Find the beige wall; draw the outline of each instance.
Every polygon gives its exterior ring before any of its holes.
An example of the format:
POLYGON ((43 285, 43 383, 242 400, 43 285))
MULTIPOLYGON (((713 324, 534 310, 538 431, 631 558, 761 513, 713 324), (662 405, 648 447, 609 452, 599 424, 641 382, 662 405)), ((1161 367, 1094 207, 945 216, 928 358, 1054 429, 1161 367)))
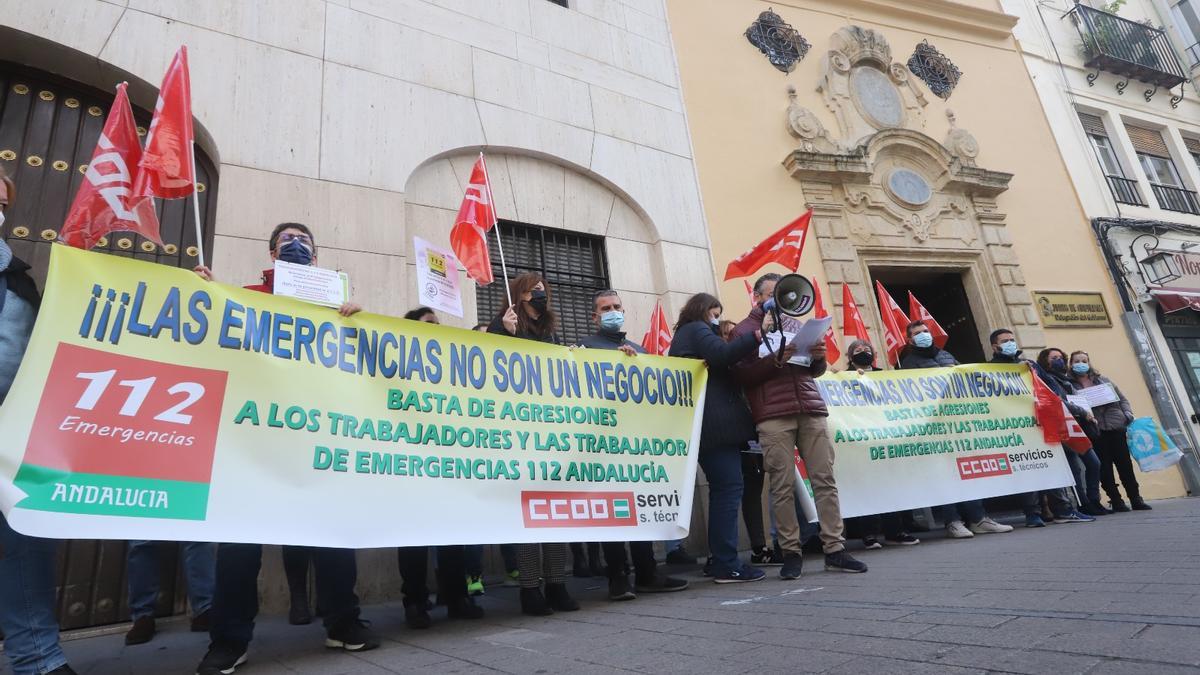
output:
MULTIPOLYGON (((836 136, 838 124, 816 89, 830 36, 841 27, 855 23, 881 31, 891 44, 894 61, 905 62, 918 42, 926 38, 958 66, 964 75, 947 103, 932 95, 918 79, 916 84, 927 96, 924 133, 940 141, 948 129, 946 109, 956 112, 958 126, 974 134, 980 146, 978 163, 981 168, 1014 173, 1009 190, 998 198, 1027 287, 1032 290, 1085 290, 1102 292, 1113 315, 1119 315, 1120 305, 1029 76, 1009 32, 1014 19, 998 13, 998 3, 931 0, 918 3, 849 0, 763 2, 756 0, 668 0, 668 6, 718 277, 730 259, 806 210, 805 194, 780 164, 787 153, 798 146, 785 127, 786 86, 795 85, 799 103, 815 113, 836 136), (804 60, 789 75, 776 70, 743 35, 746 26, 770 6, 814 45, 804 60)), ((1110 329, 1045 331, 1045 344, 1102 354, 1108 372, 1125 390, 1139 414, 1153 414, 1152 403, 1126 336, 1119 323, 1110 329)), ((1178 472, 1170 470, 1142 476, 1146 496, 1177 496, 1184 492, 1178 472)), ((742 316, 749 305, 741 278, 719 285, 729 313, 742 316)), ((800 272, 823 277, 818 248, 809 239, 800 272)), ((840 306, 840 289, 836 286, 824 296, 840 306)))

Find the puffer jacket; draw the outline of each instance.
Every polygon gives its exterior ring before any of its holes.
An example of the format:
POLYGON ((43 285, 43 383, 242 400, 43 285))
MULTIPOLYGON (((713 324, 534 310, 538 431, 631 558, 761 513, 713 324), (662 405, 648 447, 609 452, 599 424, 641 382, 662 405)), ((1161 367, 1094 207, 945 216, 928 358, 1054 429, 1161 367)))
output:
POLYGON ((35 284, 28 274, 30 266, 14 256, 6 243, 0 239, 0 404, 4 401, 14 379, 28 344, 40 300, 35 284))
POLYGON ((948 352, 936 347, 922 349, 909 345, 902 352, 900 358, 900 369, 916 369, 954 366, 958 364, 957 360, 948 352))
MULTIPOLYGON (((739 363, 735 372, 744 389, 756 423, 776 418, 800 414, 818 416, 828 416, 827 407, 814 380, 825 373, 827 366, 826 360, 814 361, 810 367, 787 363, 780 363, 773 353, 760 358, 755 350, 739 363)), ((737 339, 760 329, 765 311, 759 306, 755 306, 746 318, 736 326, 732 338, 737 339)))
MULTIPOLYGON (((1092 375, 1093 386, 1101 384, 1111 384, 1120 400, 1092 408, 1092 413, 1101 431, 1115 431, 1124 430, 1135 419, 1130 403, 1118 387, 1106 377, 1101 375, 1092 375)), ((1072 375, 1072 380, 1080 390, 1085 389, 1080 383, 1079 379, 1072 375)))
POLYGON ((730 369, 740 360, 757 349, 758 341, 753 332, 727 343, 718 336, 711 325, 701 321, 695 321, 679 327, 674 335, 668 355, 673 357, 696 358, 704 360, 708 368, 704 415, 702 420, 701 447, 710 448, 737 446, 744 450, 747 443, 756 438, 756 429, 742 392, 730 369))

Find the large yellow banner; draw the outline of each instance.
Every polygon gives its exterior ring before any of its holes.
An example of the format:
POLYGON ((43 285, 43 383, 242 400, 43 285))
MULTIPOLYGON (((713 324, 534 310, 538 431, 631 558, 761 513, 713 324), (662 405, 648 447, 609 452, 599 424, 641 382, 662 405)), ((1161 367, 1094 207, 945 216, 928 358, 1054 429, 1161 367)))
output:
POLYGON ((0 412, 0 505, 15 529, 38 536, 278 543, 346 547, 468 543, 676 539, 688 534, 706 371, 701 361, 567 348, 371 314, 342 318, 332 309, 203 280, 182 270, 55 245, 41 312, 18 377, 0 412))

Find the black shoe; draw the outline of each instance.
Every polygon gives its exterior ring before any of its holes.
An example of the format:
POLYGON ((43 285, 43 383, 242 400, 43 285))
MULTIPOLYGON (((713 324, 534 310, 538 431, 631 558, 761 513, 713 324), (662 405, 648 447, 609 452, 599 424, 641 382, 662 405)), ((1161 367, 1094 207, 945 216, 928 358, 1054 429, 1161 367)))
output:
POLYGON ((247 661, 247 649, 245 645, 213 642, 197 668, 196 675, 230 675, 235 672, 236 668, 247 661))
POLYGON ((540 589, 536 588, 520 588, 520 603, 522 613, 533 616, 545 616, 553 614, 554 610, 548 605, 540 589))
POLYGON ((713 563, 713 559, 710 557, 706 559, 706 560, 702 568, 702 576, 707 577, 714 577, 713 563))
POLYGON ((418 604, 404 606, 405 617, 405 621, 408 626, 413 629, 428 629, 431 625, 432 619, 427 609, 425 607, 423 602, 418 604))
POLYGON ((190 624, 190 632, 200 632, 204 633, 209 632, 211 625, 211 609, 203 612, 192 617, 190 624))
POLYGON ((609 580, 608 593, 610 601, 626 601, 636 599, 636 595, 631 589, 627 577, 623 576, 618 576, 609 580))
POLYGON ((1103 506, 1103 504, 1099 501, 1095 501, 1090 504, 1091 509, 1096 513, 1091 513, 1088 515, 1109 515, 1115 512, 1103 506))
POLYGON ((1096 517, 1109 514, 1110 512, 1105 509, 1094 506, 1090 504, 1084 504, 1079 506, 1078 511, 1081 513, 1091 516, 1096 517))
POLYGON ((1110 505, 1113 512, 1129 512, 1132 510, 1121 500, 1110 500, 1110 505))
POLYGON ((779 566, 783 564, 783 557, 782 553, 763 547, 752 552, 750 559, 751 565, 760 566, 779 566))
POLYGON ((825 555, 825 567, 826 571, 837 571, 851 573, 864 573, 868 571, 867 565, 849 555, 846 551, 842 550, 837 552, 825 555))
POLYGON ((780 578, 786 580, 792 580, 800 578, 802 573, 803 558, 800 554, 792 553, 786 553, 780 571, 780 578))
POLYGON ((911 546, 920 544, 920 540, 916 537, 906 532, 903 532, 896 535, 889 536, 885 536, 884 541, 885 545, 911 546))
POLYGON ((1145 503, 1145 501, 1140 498, 1131 498, 1130 502, 1131 506, 1134 511, 1146 511, 1153 510, 1151 506, 1145 503))
POLYGON ((571 597, 565 584, 555 584, 547 583, 545 586, 545 596, 547 604, 555 611, 565 612, 576 611, 580 609, 578 602, 571 597))
POLYGON ((294 625, 310 625, 313 619, 309 606, 309 599, 306 593, 292 594, 288 618, 289 624, 294 625))
POLYGON ((667 553, 665 559, 666 564, 679 565, 693 565, 698 562, 696 557, 687 552, 685 548, 679 547, 667 553))
POLYGON ((689 582, 683 579, 676 578, 663 575, 654 575, 656 576, 646 582, 640 581, 635 581, 635 588, 638 593, 657 593, 681 591, 689 587, 689 582))
POLYGON ((451 600, 447 604, 447 613, 450 618, 471 620, 482 619, 484 616, 484 609, 477 604, 470 596, 451 600))
POLYGON ((49 672, 45 675, 77 675, 76 671, 75 671, 68 665, 64 665, 49 672))
POLYGON ((143 644, 152 640, 156 633, 155 619, 151 616, 139 617, 134 621, 132 626, 125 636, 125 645, 131 645, 143 644))
POLYGON ((358 652, 371 650, 380 646, 380 640, 369 628, 366 621, 354 619, 328 631, 325 643, 326 648, 339 649, 350 652, 358 652))
POLYGON ((873 550, 882 549, 883 545, 877 536, 868 536, 863 538, 862 541, 866 550, 873 550))

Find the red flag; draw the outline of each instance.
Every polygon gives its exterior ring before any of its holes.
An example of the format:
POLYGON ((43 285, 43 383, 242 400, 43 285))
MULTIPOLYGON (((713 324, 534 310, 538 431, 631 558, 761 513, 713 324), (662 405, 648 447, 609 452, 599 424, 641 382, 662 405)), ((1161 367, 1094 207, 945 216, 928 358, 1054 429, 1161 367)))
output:
POLYGON ((1086 454, 1092 447, 1092 442, 1076 419, 1069 411, 1063 402, 1062 409, 1064 416, 1064 425, 1067 438, 1063 441, 1066 446, 1078 454, 1086 454))
POLYGON ((659 301, 656 306, 651 318, 650 326, 642 341, 642 346, 648 354, 666 355, 670 347, 672 336, 665 314, 659 301))
MULTIPOLYGON (((841 355, 833 327, 833 323, 831 322, 825 333, 824 340, 827 352, 827 357, 826 361, 831 364, 835 363, 840 359, 841 355)), ((813 285, 815 294, 814 301, 814 318, 821 319, 829 316, 823 304, 819 283, 814 278, 813 285)))
POLYGON ((1065 417, 1069 417, 1061 400, 1041 379, 1037 374, 1031 370, 1036 418, 1042 429, 1044 441, 1048 443, 1060 443, 1067 440, 1067 433, 1065 417))
POLYGON ((755 306, 754 292, 753 288, 748 280, 744 280, 745 287, 751 307, 755 306))
POLYGON ((929 330, 933 337, 934 343, 939 349, 944 347, 948 339, 948 335, 940 325, 916 298, 913 293, 909 290, 909 317, 911 321, 922 321, 929 330))
POLYGON ((186 46, 181 46, 166 71, 160 89, 153 118, 147 135, 146 146, 140 164, 142 169, 135 184, 134 194, 141 198, 159 197, 169 199, 184 198, 194 193, 195 181, 192 153, 194 137, 189 75, 186 46))
POLYGON ((473 167, 459 212, 450 234, 450 242, 455 254, 463 264, 469 276, 481 285, 491 284, 494 279, 485 233, 496 225, 497 218, 483 155, 481 152, 479 158, 473 167))
POLYGON ((812 214, 811 209, 804 214, 731 262, 727 267, 725 279, 749 276, 768 263, 775 262, 780 264, 794 272, 798 268, 812 214))
POLYGON ((906 342, 906 329, 908 322, 907 318, 893 299, 880 282, 876 281, 876 288, 884 333, 886 349, 889 363, 897 363, 899 354, 906 342))
POLYGON ((121 83, 85 174, 59 235, 61 241, 74 247, 90 249, 104 236, 113 231, 132 231, 161 244, 158 222, 152 207, 147 213, 136 213, 130 206, 134 177, 142 153, 131 108, 126 93, 126 83, 121 83))
POLYGON ((842 325, 845 336, 864 341, 870 342, 869 335, 853 296, 847 284, 843 282, 842 286, 843 298, 843 316, 842 325))

